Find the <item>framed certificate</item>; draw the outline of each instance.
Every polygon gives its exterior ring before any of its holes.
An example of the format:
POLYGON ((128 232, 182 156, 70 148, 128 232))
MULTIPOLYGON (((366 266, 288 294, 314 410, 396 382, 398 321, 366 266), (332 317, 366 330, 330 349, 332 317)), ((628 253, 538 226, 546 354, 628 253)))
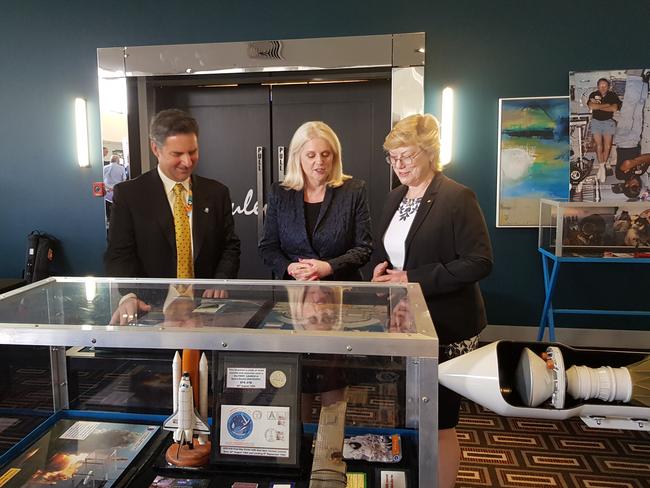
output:
POLYGON ((213 384, 215 388, 213 412, 211 463, 219 464, 280 465, 286 467, 298 467, 302 429, 300 418, 300 368, 299 355, 291 354, 251 353, 215 353, 213 360, 213 384))

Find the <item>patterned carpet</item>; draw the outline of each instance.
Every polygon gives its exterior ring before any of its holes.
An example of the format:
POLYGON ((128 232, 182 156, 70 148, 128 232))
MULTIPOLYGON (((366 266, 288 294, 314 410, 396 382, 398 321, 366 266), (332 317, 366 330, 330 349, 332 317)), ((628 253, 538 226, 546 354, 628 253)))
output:
POLYGON ((500 417, 470 402, 463 402, 460 423, 457 430, 461 449, 461 463, 456 487, 548 488, 650 488, 650 432, 643 432, 588 428, 580 419, 560 421, 500 417))

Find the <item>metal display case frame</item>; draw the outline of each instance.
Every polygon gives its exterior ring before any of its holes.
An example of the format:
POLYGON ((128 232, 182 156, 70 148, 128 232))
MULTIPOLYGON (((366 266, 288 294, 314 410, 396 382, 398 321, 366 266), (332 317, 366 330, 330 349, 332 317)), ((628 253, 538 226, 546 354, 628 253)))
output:
POLYGON ((160 349, 201 349, 205 351, 222 351, 327 354, 365 356, 404 357, 406 362, 405 405, 405 427, 417 431, 418 447, 418 486, 436 487, 438 482, 438 338, 419 284, 383 284, 340 282, 323 282, 321 286, 352 288, 380 296, 408 298, 413 327, 406 332, 374 332, 355 330, 288 330, 269 328, 253 329, 237 327, 201 328, 182 328, 163 324, 153 326, 127 325, 101 325, 86 323, 66 323, 64 311, 64 287, 72 287, 94 296, 97 286, 109 291, 110 310, 116 309, 120 296, 117 290, 130 287, 189 285, 197 287, 244 288, 248 290, 266 290, 299 286, 296 281, 240 280, 201 280, 53 277, 0 295, 0 344, 49 346, 55 412, 69 408, 65 351, 67 347, 160 349), (12 307, 31 296, 47 302, 47 321, 21 321, 20 316, 11 314, 12 307))

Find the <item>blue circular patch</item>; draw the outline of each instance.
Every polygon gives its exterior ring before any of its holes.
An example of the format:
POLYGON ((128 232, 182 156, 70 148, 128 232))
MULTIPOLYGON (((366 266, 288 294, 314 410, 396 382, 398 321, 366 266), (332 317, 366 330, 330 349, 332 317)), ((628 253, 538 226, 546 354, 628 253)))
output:
POLYGON ((253 419, 245 412, 239 411, 232 414, 228 419, 227 426, 228 433, 234 438, 238 440, 242 440, 248 437, 252 433, 253 427, 253 419))

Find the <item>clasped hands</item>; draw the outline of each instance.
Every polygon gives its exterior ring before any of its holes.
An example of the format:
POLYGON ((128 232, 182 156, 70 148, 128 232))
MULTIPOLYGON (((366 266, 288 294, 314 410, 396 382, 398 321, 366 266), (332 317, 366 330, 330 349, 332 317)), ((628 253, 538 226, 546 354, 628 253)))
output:
POLYGON ((287 273, 296 280, 303 281, 315 281, 330 275, 333 273, 332 267, 328 262, 315 259, 306 259, 300 258, 298 262, 291 263, 287 268, 287 273))

